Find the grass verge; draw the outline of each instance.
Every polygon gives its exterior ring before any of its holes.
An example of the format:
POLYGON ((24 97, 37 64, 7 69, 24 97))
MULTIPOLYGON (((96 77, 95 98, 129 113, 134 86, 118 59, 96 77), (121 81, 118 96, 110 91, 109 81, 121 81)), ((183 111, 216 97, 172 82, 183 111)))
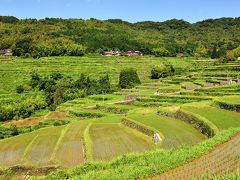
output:
POLYGON ((84 144, 85 158, 87 162, 92 162, 93 160, 93 145, 90 135, 90 128, 93 123, 89 123, 89 124, 84 131, 83 140, 84 138, 84 144))

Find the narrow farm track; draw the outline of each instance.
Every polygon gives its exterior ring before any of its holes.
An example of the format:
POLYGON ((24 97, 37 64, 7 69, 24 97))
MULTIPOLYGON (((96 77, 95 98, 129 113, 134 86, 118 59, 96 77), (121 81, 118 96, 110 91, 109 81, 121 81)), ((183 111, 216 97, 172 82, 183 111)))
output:
POLYGON ((231 174, 232 173, 236 173, 240 168, 240 133, 238 133, 238 134, 225 143, 220 145, 211 152, 201 157, 196 159, 189 163, 179 167, 170 171, 148 179, 154 180, 165 179, 182 179, 186 180, 195 179, 200 179, 205 178, 210 179, 217 175, 217 176, 221 176, 227 173, 231 174))

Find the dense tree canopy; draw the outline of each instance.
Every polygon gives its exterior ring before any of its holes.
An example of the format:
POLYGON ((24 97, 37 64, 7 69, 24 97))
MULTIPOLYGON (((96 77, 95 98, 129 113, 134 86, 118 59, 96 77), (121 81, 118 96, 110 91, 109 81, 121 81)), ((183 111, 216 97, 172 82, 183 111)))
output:
POLYGON ((124 89, 127 89, 132 88, 137 85, 140 84, 141 84, 141 82, 137 73, 137 71, 131 68, 126 68, 128 69, 124 69, 120 72, 119 79, 119 86, 124 89))
POLYGON ((186 56, 200 56, 216 58, 226 56, 227 51, 237 48, 240 44, 240 18, 230 18, 210 19, 192 24, 182 20, 175 19, 163 22, 149 22, 130 23, 117 19, 113 19, 102 21, 93 18, 88 20, 76 19, 70 19, 48 18, 39 20, 31 19, 18 20, 16 17, 0 16, 0 49, 4 49, 11 48, 16 56, 31 56, 35 57, 68 55, 79 56, 91 52, 101 52, 112 49, 125 51, 132 50, 139 50, 147 54, 156 54, 156 49, 161 50, 159 56, 162 52, 164 56, 176 56, 180 54, 186 56))

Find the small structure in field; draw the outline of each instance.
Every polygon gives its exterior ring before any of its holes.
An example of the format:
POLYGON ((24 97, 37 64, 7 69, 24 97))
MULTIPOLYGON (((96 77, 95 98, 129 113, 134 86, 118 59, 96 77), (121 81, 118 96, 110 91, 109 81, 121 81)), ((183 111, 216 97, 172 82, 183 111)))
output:
POLYGON ((125 96, 125 99, 123 100, 128 101, 134 101, 140 96, 125 96))
POLYGON ((206 83, 205 82, 204 87, 208 88, 216 86, 212 83, 206 83))
POLYGON ((108 51, 104 52, 104 55, 107 56, 120 56, 121 54, 121 52, 119 51, 108 51))
POLYGON ((233 81, 231 80, 227 80, 229 81, 220 81, 220 85, 224 85, 222 86, 227 85, 232 85, 233 83, 233 81))
POLYGON ((0 54, 1 56, 5 55, 5 50, 0 50, 0 54))
POLYGON ((11 50, 9 49, 5 49, 7 50, 0 50, 0 56, 12 56, 13 54, 11 50))
POLYGON ((199 88, 196 86, 186 86, 185 89, 188 90, 194 90, 199 88))
POLYGON ((127 51, 126 55, 127 53, 127 56, 143 56, 143 53, 140 51, 127 51))

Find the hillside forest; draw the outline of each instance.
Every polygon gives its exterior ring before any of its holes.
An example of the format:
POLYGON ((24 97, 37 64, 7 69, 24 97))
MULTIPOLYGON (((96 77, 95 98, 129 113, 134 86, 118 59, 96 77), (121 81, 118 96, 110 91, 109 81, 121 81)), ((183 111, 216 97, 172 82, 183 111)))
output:
POLYGON ((119 19, 99 20, 92 18, 87 20, 79 19, 70 19, 48 18, 38 20, 36 19, 20 19, 10 16, 0 16, 0 49, 11 49, 14 56, 32 57, 37 58, 51 56, 81 56, 87 53, 92 53, 103 54, 104 51, 115 50, 125 51, 136 50, 159 57, 165 56, 170 57, 182 56, 187 57, 205 57, 218 58, 224 61, 230 61, 235 59, 240 56, 240 48, 238 48, 240 43, 240 18, 230 18, 210 19, 195 23, 190 23, 183 20, 174 19, 163 22, 150 22, 152 21, 132 23, 126 22, 119 19))

